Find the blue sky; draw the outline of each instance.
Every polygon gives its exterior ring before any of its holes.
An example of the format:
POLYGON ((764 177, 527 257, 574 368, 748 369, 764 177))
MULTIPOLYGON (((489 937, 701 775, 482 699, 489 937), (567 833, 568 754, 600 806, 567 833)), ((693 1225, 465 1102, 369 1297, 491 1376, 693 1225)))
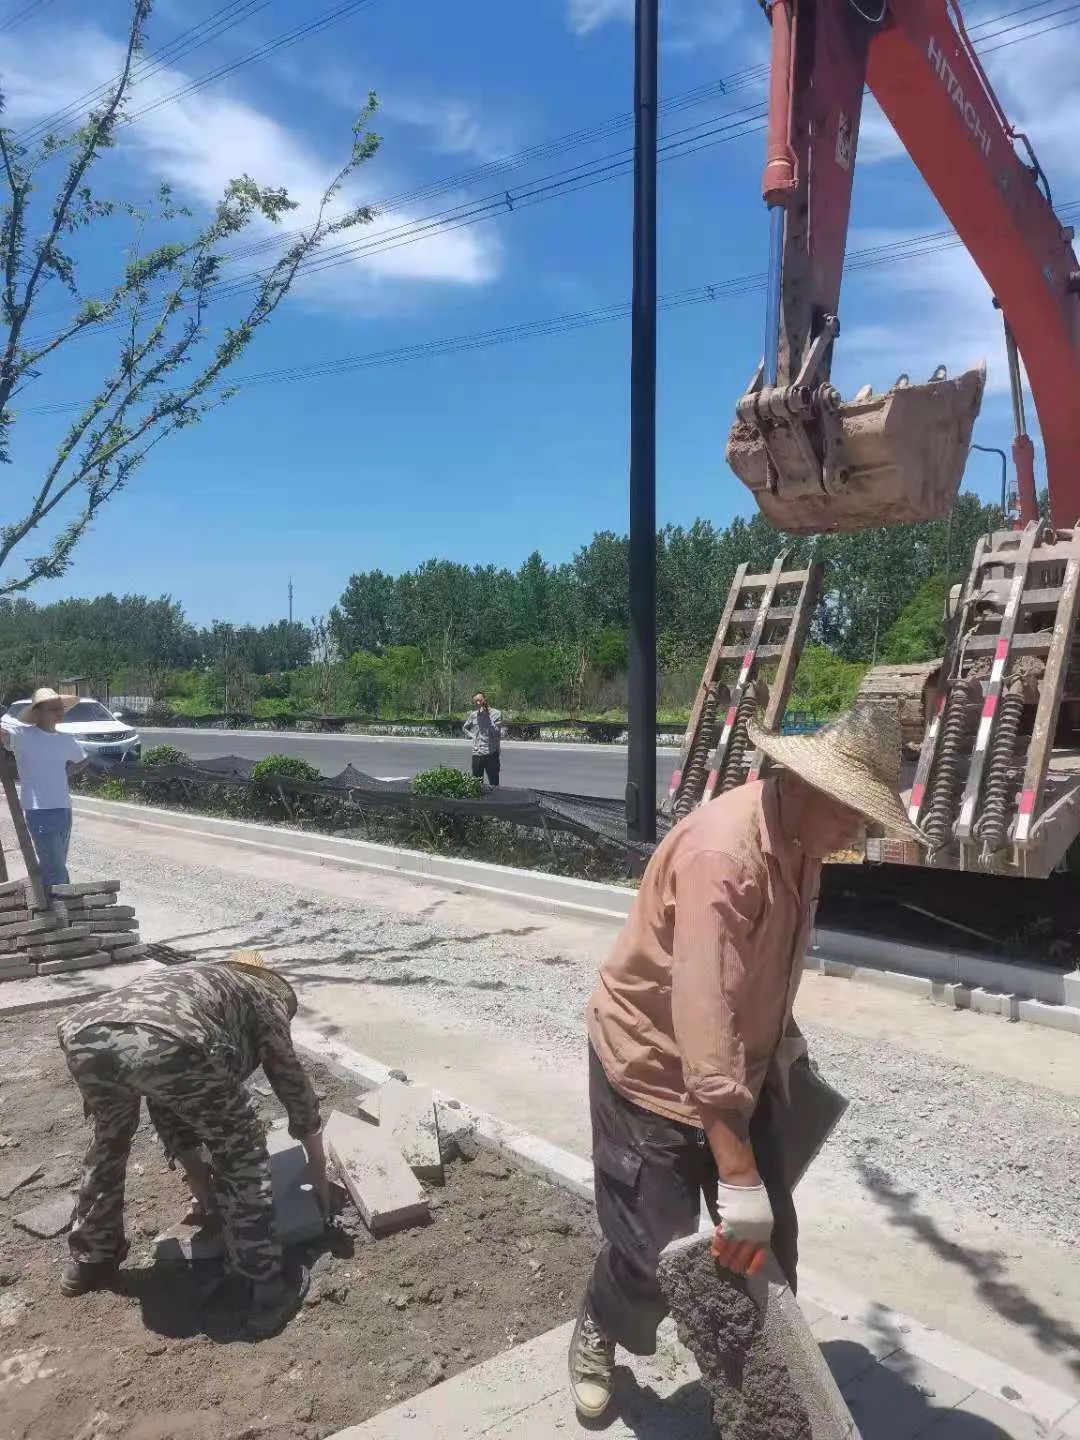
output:
MULTIPOLYGON (((284 612, 290 574, 300 618, 327 610, 353 570, 408 568, 431 556, 515 565, 537 547, 552 562, 566 558, 597 529, 626 529, 629 325, 621 320, 548 337, 294 383, 252 386, 195 428, 168 439, 100 517, 64 580, 34 590, 33 599, 113 590, 173 594, 195 619, 273 620, 284 612)), ((200 214, 231 176, 245 170, 309 203, 344 151, 351 119, 371 87, 381 95, 383 149, 361 176, 356 198, 383 200, 630 111, 632 40, 629 0, 551 0, 447 6, 439 0, 372 0, 347 19, 131 124, 102 171, 102 188, 136 200, 164 179, 200 214)), ((301 287, 240 363, 237 376, 417 344, 628 301, 631 180, 626 176, 331 268, 301 287)), ((987 357, 991 383, 975 439, 1007 447, 1011 436, 1000 328, 983 281, 961 250, 854 274, 845 286, 837 379, 846 394, 866 381, 885 389, 902 369, 922 379, 942 360, 953 370, 987 357)), ((728 521, 750 502, 722 460, 729 415, 761 352, 762 297, 756 292, 660 316, 658 508, 661 522, 728 521)), ((764 138, 752 126, 764 85, 744 82, 669 115, 665 132, 739 122, 732 138, 661 167, 660 290, 667 293, 763 270, 767 221, 758 197, 764 138)), ((0 66, 12 128, 28 126, 116 72, 128 4, 55 0, 4 37, 0 66)), ((1080 199, 1080 93, 1074 28, 1041 35, 1038 8, 988 62, 1009 114, 1030 133, 1061 201, 1080 199)), ((661 96, 670 98, 744 72, 766 59, 767 29, 753 0, 665 0, 661 96)), ((864 119, 850 249, 944 228, 941 212, 871 106, 864 119)), ((340 4, 340 0, 267 0, 244 21, 133 91, 134 110, 340 4)), ((596 141, 380 216, 365 237, 507 188, 511 196, 570 166, 625 155, 632 135, 623 127, 596 141)), ((27 407, 88 398, 111 355, 106 337, 85 341, 26 394, 27 407)), ((4 482, 3 516, 27 493, 68 417, 29 414, 15 431, 14 464, 4 482)), ((220 0, 159 0, 149 30, 153 50, 220 8, 220 0)), ((109 225, 82 252, 88 277, 104 281, 128 237, 109 225)), ((985 36, 1013 25, 1022 0, 969 0, 964 9, 985 36)), ((973 455, 966 483, 988 499, 999 492, 997 461, 973 455)), ((65 302, 59 292, 45 302, 55 325, 65 302)))

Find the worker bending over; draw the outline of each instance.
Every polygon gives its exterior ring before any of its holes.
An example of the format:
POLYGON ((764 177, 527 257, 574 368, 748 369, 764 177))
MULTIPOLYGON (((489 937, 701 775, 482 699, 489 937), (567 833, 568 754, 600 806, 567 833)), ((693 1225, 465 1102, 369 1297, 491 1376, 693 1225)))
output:
POLYGON ((126 1166, 143 1099, 169 1159, 183 1168, 198 1206, 207 1214, 219 1211, 231 1270, 251 1284, 247 1329, 257 1338, 277 1332, 298 1306, 308 1283, 306 1271, 287 1278, 275 1232, 268 1153, 263 1129, 244 1081, 260 1066, 287 1113, 289 1133, 305 1145, 312 1184, 326 1210, 327 1181, 318 1102, 292 1044, 289 1026, 298 1006, 294 990, 254 952, 243 950, 225 961, 175 967, 97 999, 65 1020, 57 1029, 70 1073, 78 1085, 95 1131, 86 1156, 74 1225, 69 1237, 70 1257, 61 1276, 61 1292, 72 1297, 109 1283, 127 1252, 123 1220, 126 1166))
POLYGON ((868 820, 890 833, 916 838, 897 793, 901 740, 898 716, 891 707, 865 704, 814 736, 782 737, 750 728, 751 743, 784 769, 773 777, 743 785, 692 811, 660 844, 646 869, 633 909, 589 1000, 590 1094, 596 1203, 604 1239, 570 1345, 570 1383, 577 1410, 585 1419, 601 1417, 611 1401, 615 1345, 641 1356, 655 1351, 657 1327, 668 1311, 655 1279, 659 1255, 668 1242, 697 1231, 703 1192, 714 1223, 713 1255, 736 1273, 756 1273, 769 1246, 793 1289, 796 1281, 797 1217, 783 1173, 776 1121, 788 1095, 789 1066, 805 1061, 806 1047, 791 1016, 826 855, 857 842, 868 820))

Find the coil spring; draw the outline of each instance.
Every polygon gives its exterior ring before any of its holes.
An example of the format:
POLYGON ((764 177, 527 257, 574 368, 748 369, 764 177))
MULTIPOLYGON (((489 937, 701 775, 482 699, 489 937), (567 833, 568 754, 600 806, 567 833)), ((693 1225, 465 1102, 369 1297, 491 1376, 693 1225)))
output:
POLYGON ((696 736, 693 742, 673 809, 676 821, 686 817, 700 800, 704 790, 709 755, 716 741, 717 724, 716 719, 719 702, 718 688, 715 684, 709 686, 703 703, 700 722, 696 736))
POLYGON ((967 681, 959 680, 951 688, 942 717, 935 770, 931 784, 926 817, 922 826, 937 850, 948 842, 961 783, 965 733, 967 728, 967 710, 970 699, 970 688, 967 681))
POLYGON ((1003 695, 1000 704, 998 721, 987 762, 983 810, 973 832, 983 843, 981 859, 985 864, 1005 842, 1008 827, 1011 789, 1010 772, 1024 707, 1023 692, 1018 688, 1003 695))
POLYGON ((718 790, 722 795, 743 783, 745 768, 751 746, 747 732, 747 723, 754 717, 758 703, 758 694, 754 686, 749 685, 739 703, 727 752, 722 768, 718 790))

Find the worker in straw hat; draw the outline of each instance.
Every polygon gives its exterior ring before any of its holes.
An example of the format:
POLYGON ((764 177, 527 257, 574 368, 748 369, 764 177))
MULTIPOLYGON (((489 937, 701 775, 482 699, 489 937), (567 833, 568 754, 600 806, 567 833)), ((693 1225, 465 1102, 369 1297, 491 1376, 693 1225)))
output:
MULTIPOLYGON (((86 762, 86 751, 73 736, 56 729, 78 697, 61 695, 49 688, 38 688, 32 697, 26 721, 8 717, 0 731, 0 752, 6 747, 13 752, 18 769, 21 802, 40 868, 42 883, 47 887, 69 883, 67 859, 72 827, 72 813, 69 780, 86 762)), ((0 763, 7 758, 0 753, 0 763)))
POLYGON ((655 1280, 658 1256, 671 1240, 697 1231, 703 1192, 714 1222, 713 1252, 718 1262, 740 1274, 757 1272, 769 1246, 792 1287, 796 1281, 797 1222, 790 1190, 782 1179, 775 1107, 786 1104, 791 1063, 805 1063, 806 1048, 791 1017, 825 856, 858 841, 867 823, 904 838, 918 838, 898 796, 901 738, 898 715, 887 706, 860 706, 817 734, 788 738, 750 727, 750 739, 778 769, 767 778, 745 784, 696 809, 667 835, 650 860, 628 921, 603 967, 587 1008, 595 1192, 604 1245, 593 1270, 569 1350, 570 1383, 576 1407, 584 1418, 598 1419, 610 1405, 616 1343, 636 1354, 651 1354, 666 1307, 655 1280))
POLYGON ((290 1024, 298 1005, 293 988, 254 951, 239 951, 222 961, 173 967, 98 998, 63 1021, 57 1030, 70 1073, 80 1088, 93 1129, 60 1289, 69 1297, 109 1285, 127 1252, 123 1220, 126 1167, 143 1097, 171 1165, 178 1163, 186 1175, 199 1213, 220 1215, 230 1269, 250 1285, 249 1333, 258 1339, 276 1332, 297 1308, 309 1283, 302 1266, 286 1273, 274 1225, 269 1163, 264 1131, 244 1082, 260 1065, 287 1113, 289 1133, 305 1145, 312 1185, 326 1210, 327 1181, 318 1102, 291 1041, 290 1024))

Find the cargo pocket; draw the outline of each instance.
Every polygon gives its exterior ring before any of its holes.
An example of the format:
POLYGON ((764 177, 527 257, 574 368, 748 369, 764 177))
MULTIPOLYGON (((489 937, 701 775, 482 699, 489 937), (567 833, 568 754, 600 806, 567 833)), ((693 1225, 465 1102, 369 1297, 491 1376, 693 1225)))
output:
POLYGON ((642 1157, 635 1151, 602 1134, 597 1137, 594 1147, 594 1165, 606 1179, 630 1191, 636 1191, 642 1165, 642 1157))

